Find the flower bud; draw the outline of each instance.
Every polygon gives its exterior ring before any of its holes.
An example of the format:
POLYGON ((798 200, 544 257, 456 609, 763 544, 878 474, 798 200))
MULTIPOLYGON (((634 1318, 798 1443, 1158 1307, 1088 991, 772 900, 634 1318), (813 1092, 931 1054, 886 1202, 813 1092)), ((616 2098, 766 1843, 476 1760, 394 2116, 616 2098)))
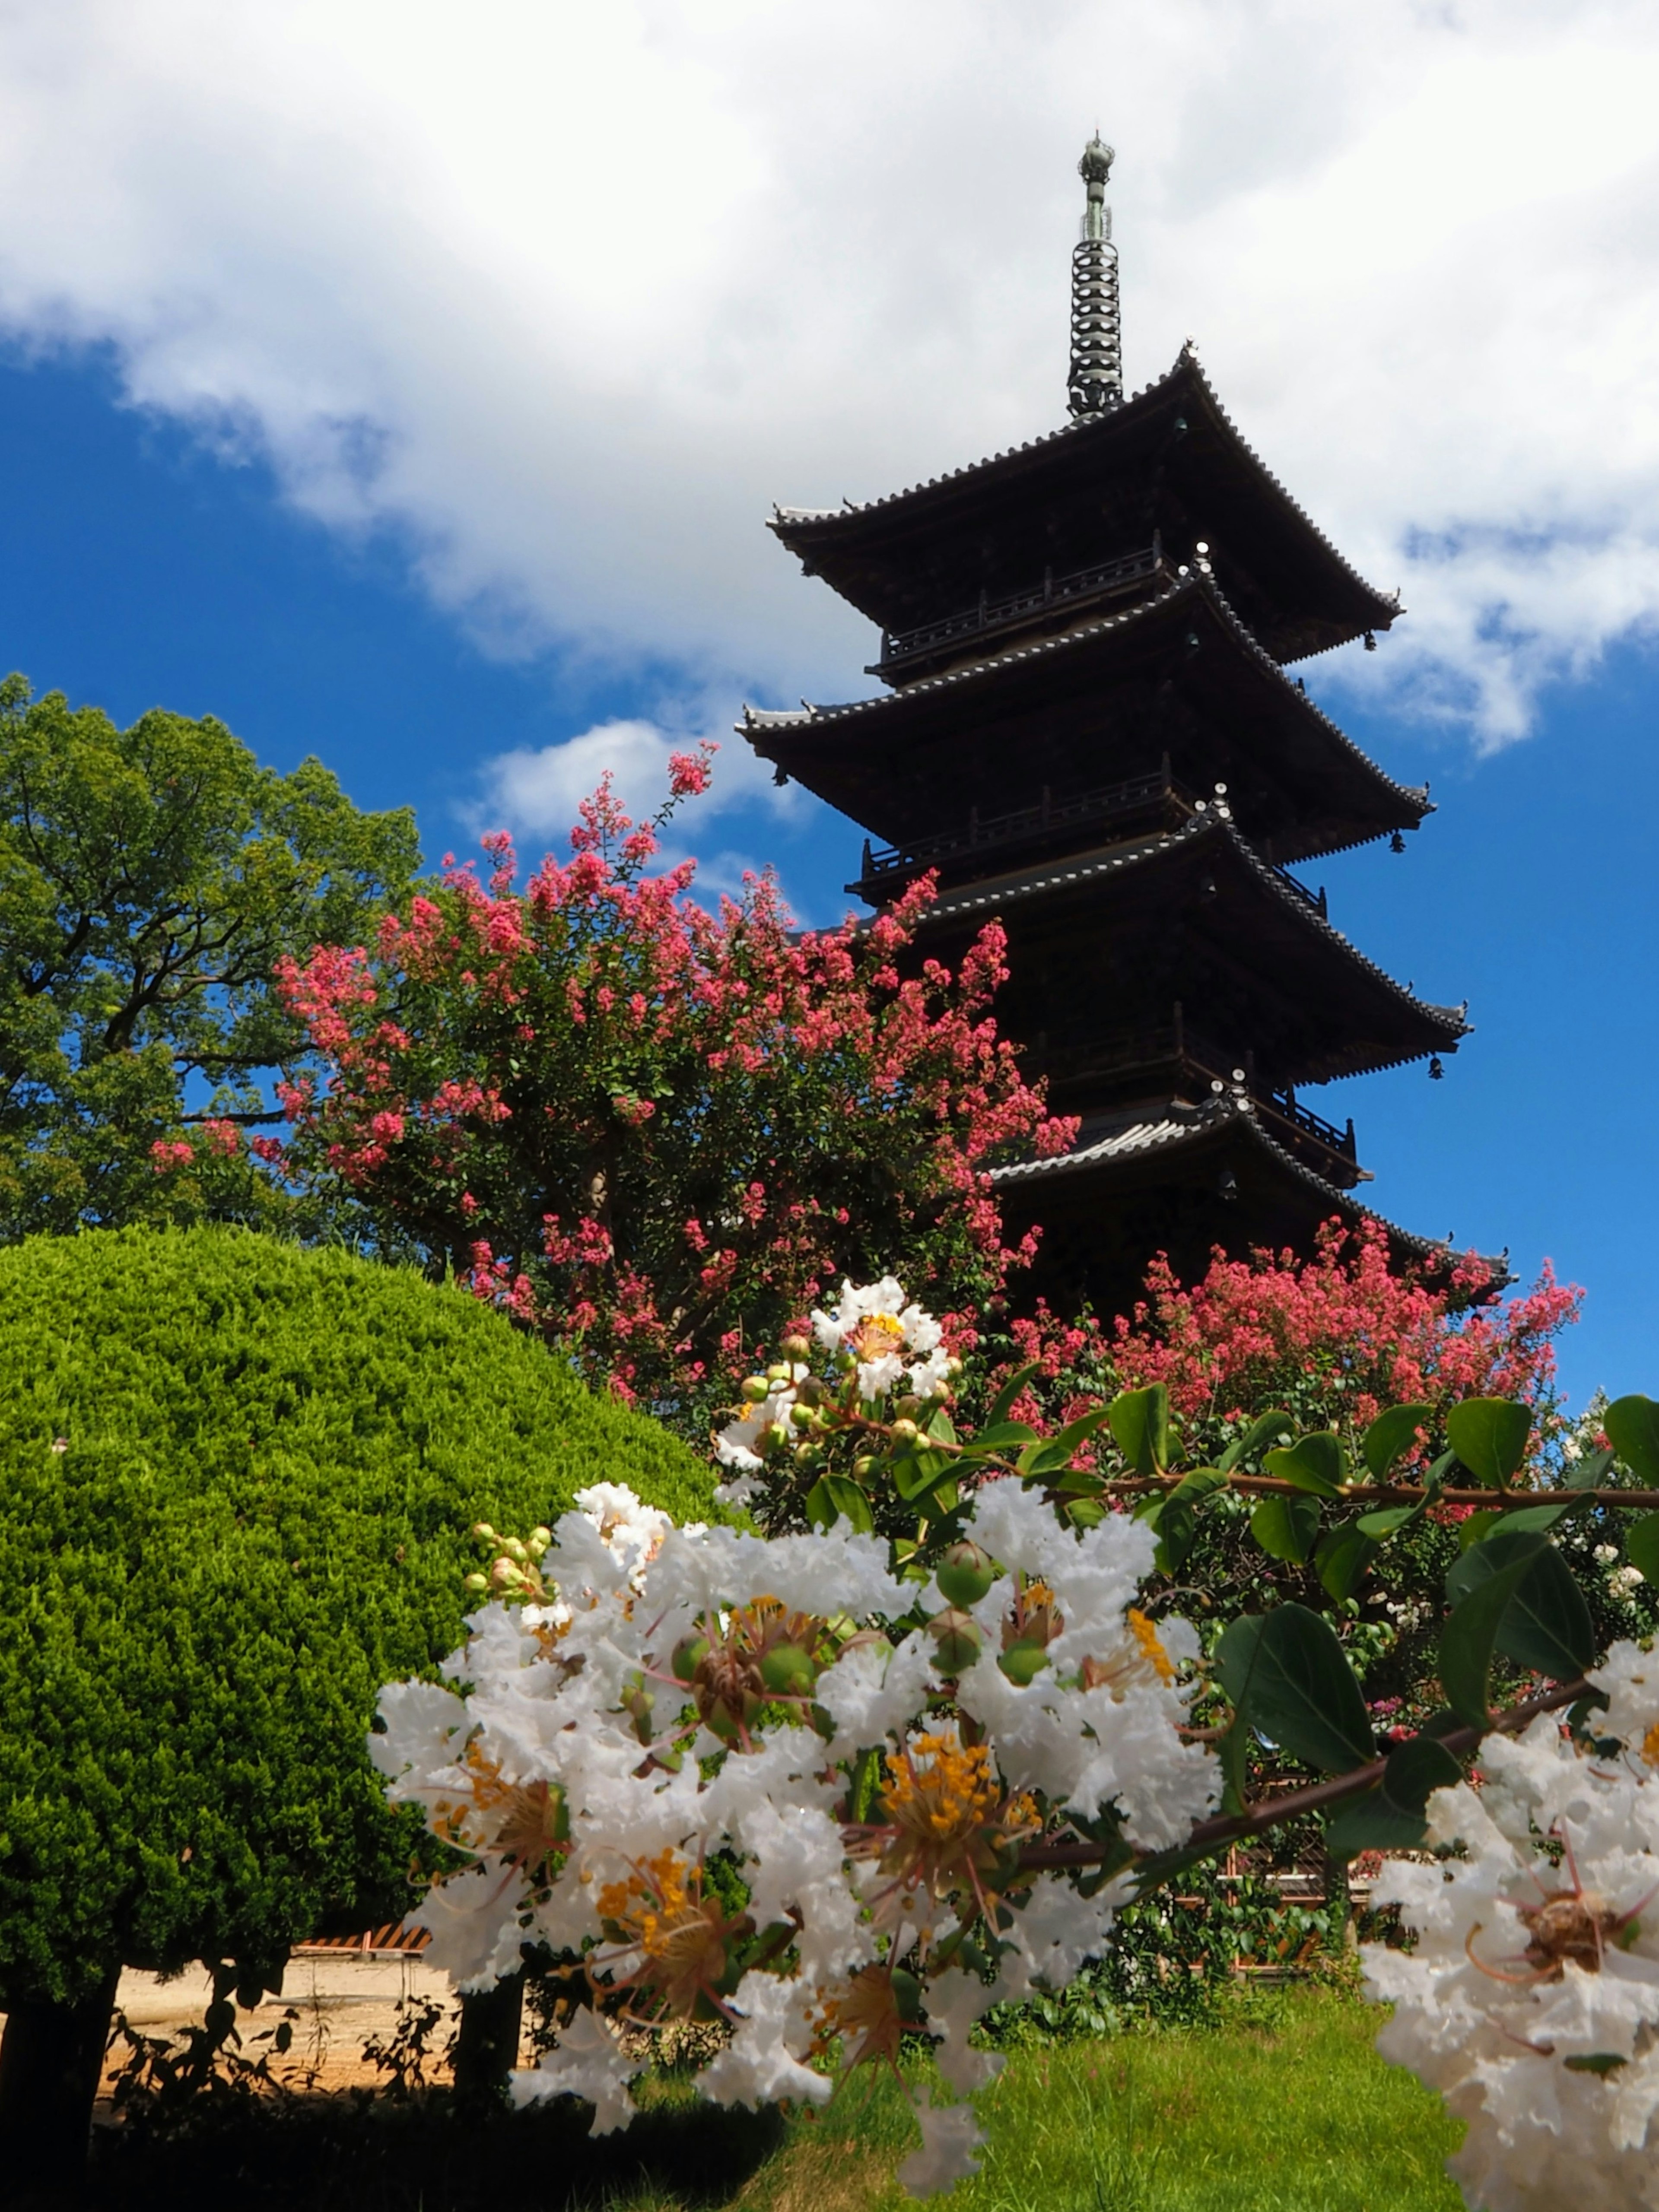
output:
POLYGON ((803 1404, 797 1402, 789 1408, 789 1419, 791 1425, 799 1428, 805 1428, 814 1425, 815 1418, 812 1409, 803 1404))
POLYGON ((913 1419, 922 1409, 922 1401, 913 1394, 905 1395, 896 1401, 894 1411, 900 1418, 913 1419))
POLYGON ((763 1431, 760 1441, 763 1450, 776 1450, 787 1445, 790 1440, 788 1429, 782 1424, 774 1421, 763 1431))
POLYGON ((969 1614, 953 1607, 934 1617, 927 1626, 937 1645, 937 1662, 940 1674, 953 1678, 964 1671, 977 1659, 981 1645, 981 1631, 969 1614))
POLYGON ((806 1337, 797 1334, 789 1336, 783 1340, 780 1348, 784 1358, 793 1363, 804 1362, 811 1357, 811 1344, 806 1337))
POLYGON ((769 1691, 778 1697, 798 1698, 809 1696, 816 1684, 817 1670, 810 1653, 798 1645, 784 1644, 774 1646, 760 1656, 759 1669, 762 1680, 769 1691))
POLYGON ((745 1379, 741 1387, 741 1395, 747 1403, 759 1403, 769 1395, 771 1385, 765 1375, 754 1375, 745 1379))
POLYGON ((892 1425, 892 1434, 896 1439, 905 1442, 915 1441, 920 1432, 915 1419, 906 1417, 902 1417, 895 1420, 892 1425))
POLYGON ((852 1473, 856 1480, 864 1480, 875 1472, 878 1463, 874 1456, 866 1454, 859 1456, 853 1462, 852 1473))
POLYGON ((823 1384, 815 1376, 808 1376, 799 1384, 796 1394, 798 1401, 805 1406, 815 1407, 822 1405, 827 1394, 823 1384))
POLYGON ((468 1575, 465 1579, 464 1588, 471 1592, 482 1593, 487 1590, 489 1585, 488 1577, 480 1571, 468 1575))
POLYGON ((674 1648, 671 1661, 671 1669, 676 1679, 683 1683, 690 1683, 709 1650, 708 1639, 699 1631, 693 1631, 680 1639, 674 1648))
POLYGON ((1028 1686, 1049 1662, 1045 1646, 1019 1642, 1003 1652, 998 1661, 999 1667, 1010 1681, 1019 1686, 1028 1686))
POLYGON ((496 1542, 496 1533, 492 1525, 486 1522, 481 1521, 472 1525, 471 1534, 479 1540, 489 1543, 496 1542))
POLYGON ((822 1463, 823 1456, 822 1449, 817 1443, 808 1441, 804 1441, 796 1445, 794 1455, 796 1463, 804 1468, 811 1468, 822 1463))
POLYGON ((774 1363, 765 1371, 769 1383, 787 1384, 793 1380, 791 1365, 787 1363, 774 1363))
POLYGON ((969 1607, 985 1596, 996 1579, 996 1567, 987 1553, 972 1540, 964 1538, 951 1546, 938 1566, 936 1577, 940 1592, 952 1606, 969 1607))

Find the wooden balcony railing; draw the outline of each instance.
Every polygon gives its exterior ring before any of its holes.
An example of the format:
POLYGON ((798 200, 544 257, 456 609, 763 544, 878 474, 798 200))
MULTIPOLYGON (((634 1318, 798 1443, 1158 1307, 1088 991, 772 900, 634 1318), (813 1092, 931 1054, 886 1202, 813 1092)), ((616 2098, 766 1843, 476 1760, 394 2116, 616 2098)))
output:
POLYGON ((1156 534, 1150 548, 1057 577, 1047 570, 1041 583, 994 601, 982 592, 978 605, 946 617, 900 632, 883 632, 880 659, 866 672, 888 677, 904 663, 986 635, 1015 627, 1053 610, 1097 597, 1114 596, 1155 577, 1164 567, 1161 544, 1156 534))
POLYGON ((899 878, 917 875, 931 866, 944 866, 964 855, 1035 839, 1053 832, 1143 811, 1171 799, 1184 816, 1196 811, 1197 801, 1171 777, 1167 755, 1159 770, 1055 800, 1046 786, 1038 804, 996 816, 982 817, 973 809, 966 825, 896 845, 878 848, 864 842, 860 878, 845 888, 876 899, 890 895, 899 878))

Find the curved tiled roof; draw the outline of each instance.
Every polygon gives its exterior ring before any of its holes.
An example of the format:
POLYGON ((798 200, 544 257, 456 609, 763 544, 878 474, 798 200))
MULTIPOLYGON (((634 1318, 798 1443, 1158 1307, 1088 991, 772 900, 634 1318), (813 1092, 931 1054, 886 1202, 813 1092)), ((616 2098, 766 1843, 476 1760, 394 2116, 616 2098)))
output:
POLYGON ((997 910, 1065 884, 1086 883, 1155 861, 1174 848, 1221 837, 1254 877, 1302 925, 1340 949, 1342 954, 1409 1010, 1444 1028, 1448 1045, 1472 1032, 1463 1010, 1419 1000, 1364 955, 1273 866, 1265 861, 1237 830, 1224 804, 1207 808, 1175 830, 1088 856, 1055 862, 1025 874, 944 892, 920 919, 919 929, 960 916, 997 910))
POLYGON ((1026 455, 1041 453, 1066 441, 1106 434, 1137 410, 1148 411, 1187 373, 1194 377, 1222 428, 1266 486, 1309 532, 1340 569, 1381 606, 1400 611, 1398 592, 1387 596, 1356 570, 1242 435, 1201 367, 1190 340, 1183 345, 1170 369, 1139 390, 1113 411, 1070 423, 959 468, 865 502, 843 501, 842 507, 825 510, 775 507, 768 526, 787 540, 790 524, 836 526, 879 514, 937 492, 940 494, 1026 455))
POLYGON ((1194 572, 1120 613, 1102 617, 1057 634, 1026 641, 959 668, 914 680, 901 689, 851 702, 819 706, 803 702, 801 711, 752 709, 745 703, 734 732, 751 740, 757 731, 807 730, 817 725, 896 712, 908 700, 983 680, 1001 669, 1074 649, 1112 631, 1130 629, 1183 598, 1201 597, 1211 607, 1227 635, 1259 669, 1274 679, 1294 704, 1397 800, 1425 815, 1432 811, 1426 790, 1398 784, 1318 707, 1262 647, 1228 601, 1212 574, 1194 572))
MULTIPOLYGON (((1129 1124, 1073 1152, 993 1169, 992 1182, 999 1186, 1058 1180, 1111 1160, 1171 1151, 1200 1141, 1231 1124, 1271 1157, 1277 1167, 1313 1191, 1322 1201, 1348 1220, 1375 1219, 1400 1247, 1423 1261, 1446 1265, 1451 1257, 1449 1243, 1423 1238, 1402 1229, 1326 1180, 1279 1145, 1263 1127, 1247 1100, 1228 1095, 1192 1108, 1175 1109, 1160 1118, 1129 1124)), ((1493 1267, 1499 1281, 1509 1279, 1503 1267, 1493 1267)))

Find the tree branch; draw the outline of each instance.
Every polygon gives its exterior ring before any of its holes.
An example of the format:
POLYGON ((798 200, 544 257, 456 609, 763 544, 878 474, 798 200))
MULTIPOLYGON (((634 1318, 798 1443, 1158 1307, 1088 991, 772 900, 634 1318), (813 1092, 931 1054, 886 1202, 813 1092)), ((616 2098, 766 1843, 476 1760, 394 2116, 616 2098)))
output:
MULTIPOLYGON (((1205 1850, 1266 1832, 1278 1825, 1318 1812, 1363 1795, 1382 1780, 1388 1761, 1382 1757, 1355 1771, 1262 1802, 1237 1815, 1219 1815, 1196 1826, 1183 1849, 1205 1850)), ((1591 1686, 1580 1678, 1493 1717, 1485 1728, 1463 1727, 1433 1739, 1455 1756, 1474 1749, 1487 1733, 1519 1731, 1540 1714, 1560 1709, 1590 1692, 1591 1686)), ((1113 1846, 1079 1842, 1032 1845, 1021 1852, 1021 1869, 1042 1870, 1100 1864, 1112 1855, 1113 1846)))

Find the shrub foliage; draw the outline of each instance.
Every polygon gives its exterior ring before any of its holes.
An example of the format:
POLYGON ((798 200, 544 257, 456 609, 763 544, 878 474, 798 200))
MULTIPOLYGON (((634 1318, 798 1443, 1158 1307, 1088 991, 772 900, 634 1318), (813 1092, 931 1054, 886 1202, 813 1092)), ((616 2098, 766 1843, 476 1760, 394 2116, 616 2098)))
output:
POLYGON ((386 1808, 362 1748, 382 1681, 434 1665, 459 1643, 475 1519, 522 1524, 552 1518, 585 1483, 615 1475, 681 1516, 706 1510, 709 1477, 665 1431, 621 1407, 591 1399, 556 1360, 465 1293, 332 1250, 306 1251, 241 1230, 130 1231, 30 1241, 0 1253, 0 1364, 9 1382, 0 1425, 0 2001, 78 2002, 118 1963, 167 1970, 194 1958, 236 1962, 247 1983, 276 1971, 291 1942, 331 1924, 364 1925, 402 1915, 414 1829, 386 1808))

